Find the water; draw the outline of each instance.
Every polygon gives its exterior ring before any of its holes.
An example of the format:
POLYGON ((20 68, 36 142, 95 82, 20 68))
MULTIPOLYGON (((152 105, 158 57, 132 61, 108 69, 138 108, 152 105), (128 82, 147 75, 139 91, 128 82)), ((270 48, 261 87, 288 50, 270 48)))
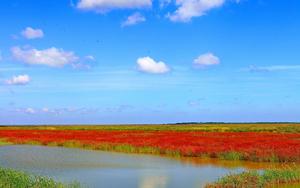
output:
POLYGON ((203 187, 206 183, 211 182, 231 172, 240 172, 244 169, 238 165, 235 167, 230 167, 230 165, 224 165, 217 163, 198 161, 185 160, 181 161, 169 158, 147 155, 124 154, 120 153, 95 151, 75 149, 52 147, 17 145, 15 146, 6 146, 0 147, 0 166, 26 171, 37 175, 48 176, 63 182, 69 182, 75 180, 89 187, 106 188, 178 188, 187 187, 185 188, 203 187))

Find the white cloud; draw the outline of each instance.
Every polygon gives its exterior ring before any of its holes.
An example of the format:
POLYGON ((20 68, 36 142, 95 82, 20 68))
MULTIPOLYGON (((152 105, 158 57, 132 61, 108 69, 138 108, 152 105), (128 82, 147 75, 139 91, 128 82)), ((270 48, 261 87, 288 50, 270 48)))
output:
POLYGON ((71 65, 73 69, 77 69, 86 70, 90 69, 96 64, 94 64, 96 59, 95 58, 95 57, 91 55, 88 55, 83 58, 81 58, 79 62, 73 63, 71 65))
POLYGON ((225 0, 176 0, 176 5, 179 6, 177 10, 173 13, 168 15, 167 18, 168 16, 170 20, 176 22, 186 22, 190 21, 193 17, 197 17, 205 15, 206 12, 212 9, 220 7, 224 4, 225 0))
POLYGON ((31 114, 35 114, 37 112, 32 108, 27 108, 23 111, 26 113, 31 114))
POLYGON ((27 75, 20 75, 18 76, 14 76, 10 79, 6 81, 7 84, 12 85, 25 85, 29 83, 30 81, 30 77, 27 75))
POLYGON ((49 108, 48 108, 45 107, 40 110, 45 113, 46 113, 50 112, 49 108))
POLYGON ((196 65, 198 67, 205 67, 209 66, 216 65, 220 64, 220 61, 218 57, 211 53, 206 53, 199 56, 199 57, 194 60, 194 65, 196 65))
POLYGON ((159 0, 159 4, 160 8, 163 8, 171 3, 172 0, 159 0))
POLYGON ((52 67, 62 67, 68 64, 71 64, 78 61, 80 59, 72 52, 65 51, 62 49, 58 49, 53 47, 48 49, 43 50, 39 50, 31 48, 27 48, 13 47, 11 50, 13 56, 16 60, 21 61, 27 64, 36 65, 44 65, 52 67))
POLYGON ((131 15, 121 24, 122 27, 134 25, 142 22, 146 21, 146 18, 142 15, 139 13, 135 13, 131 15))
POLYGON ((32 108, 28 107, 29 108, 18 108, 14 110, 17 112, 18 112, 30 114, 35 114, 36 112, 36 110, 32 108))
POLYGON ((245 69, 244 70, 252 72, 265 72, 282 71, 299 70, 300 70, 300 65, 273 65, 269 66, 251 66, 245 69))
POLYGON ((188 105, 192 107, 199 107, 200 103, 198 100, 193 100, 195 101, 188 101, 188 105))
POLYGON ((80 0, 77 5, 77 8, 84 10, 92 10, 98 12, 103 12, 101 13, 114 9, 127 9, 140 8, 151 7, 152 5, 152 0, 80 0))
POLYGON ((91 55, 87 55, 89 56, 85 56, 85 59, 89 61, 95 61, 95 57, 91 55))
POLYGON ((90 113, 98 111, 97 109, 89 108, 76 108, 72 107, 64 108, 53 108, 53 109, 46 107, 40 109, 37 109, 35 112, 47 114, 52 114, 57 115, 69 113, 75 114, 73 113, 83 114, 90 113))
POLYGON ((71 64, 71 65, 73 69, 86 70, 91 69, 91 65, 84 63, 75 63, 71 64))
POLYGON ((154 74, 161 74, 166 73, 170 71, 170 69, 165 63, 160 61, 161 62, 156 62, 156 61, 149 57, 141 57, 143 58, 138 58, 137 63, 138 67, 138 71, 139 70, 143 72, 154 74))
POLYGON ((42 38, 44 35, 43 31, 40 29, 34 29, 30 27, 27 27, 26 29, 21 32, 21 33, 25 38, 30 39, 42 38))

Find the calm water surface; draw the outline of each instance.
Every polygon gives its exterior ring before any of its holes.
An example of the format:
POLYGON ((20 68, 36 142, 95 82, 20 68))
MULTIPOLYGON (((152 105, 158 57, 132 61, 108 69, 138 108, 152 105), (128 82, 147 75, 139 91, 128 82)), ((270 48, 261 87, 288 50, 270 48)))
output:
POLYGON ((60 181, 67 182, 75 180, 89 187, 106 188, 187 188, 202 187, 207 183, 213 181, 230 172, 239 172, 245 169, 239 165, 233 166, 216 163, 204 162, 191 162, 190 160, 182 161, 156 156, 115 153, 116 152, 106 152, 85 150, 54 147, 17 145, 15 146, 6 146, 0 147, 0 166, 22 170, 39 175, 48 176, 60 181))

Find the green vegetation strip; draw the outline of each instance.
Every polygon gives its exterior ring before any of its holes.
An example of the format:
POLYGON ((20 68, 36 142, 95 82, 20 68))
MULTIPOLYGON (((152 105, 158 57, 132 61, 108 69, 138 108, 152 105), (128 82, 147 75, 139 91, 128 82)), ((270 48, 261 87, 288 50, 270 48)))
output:
POLYGON ((7 169, 0 167, 0 188, 79 188, 81 184, 77 183, 65 184, 58 182, 57 182, 50 178, 43 177, 31 175, 27 174, 27 173, 14 170, 10 169, 7 169))
POLYGON ((60 143, 56 142, 42 143, 38 141, 29 141, 25 143, 19 143, 17 144, 33 145, 37 145, 53 147, 57 147, 74 148, 92 150, 108 151, 113 152, 130 153, 143 154, 164 155, 174 157, 181 157, 180 151, 174 150, 163 150, 159 148, 155 147, 141 146, 137 147, 132 145, 126 144, 117 144, 103 143, 95 145, 81 143, 77 141, 71 141, 60 143))
POLYGON ((0 146, 1 146, 9 145, 14 144, 3 139, 0 139, 0 146))
POLYGON ((243 172, 239 174, 231 174, 221 178, 215 182, 210 184, 206 185, 206 188, 235 188, 239 187, 248 188, 257 188, 270 187, 279 186, 285 184, 300 183, 300 168, 295 166, 291 167, 287 167, 276 169, 268 169, 261 172, 257 171, 249 171, 243 172))

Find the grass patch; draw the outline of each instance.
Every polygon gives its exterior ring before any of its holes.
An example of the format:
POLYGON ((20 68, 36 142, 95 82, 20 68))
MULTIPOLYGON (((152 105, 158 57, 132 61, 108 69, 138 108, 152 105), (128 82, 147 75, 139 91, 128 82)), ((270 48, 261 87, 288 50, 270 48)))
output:
MULTIPOLYGON (((44 145, 48 146, 61 147, 72 148, 76 148, 92 150, 110 151, 115 152, 130 153, 143 154, 164 155, 175 157, 181 157, 181 155, 179 151, 173 150, 163 150, 159 148, 155 147, 145 146, 135 146, 128 144, 112 144, 108 143, 96 144, 87 144, 81 143, 77 141, 69 141, 61 143, 55 142, 50 142, 44 145)), ((28 143, 29 142, 25 143, 28 144, 28 143)))
POLYGON ((27 141, 23 144, 32 145, 42 145, 42 143, 38 141, 34 140, 29 140, 31 141, 27 141))
POLYGON ((24 172, 16 171, 16 170, 1 168, 0 166, 0 188, 77 188, 81 187, 79 183, 73 182, 75 183, 65 184, 52 180, 54 179, 38 176, 36 176, 30 175, 24 172))
POLYGON ((218 155, 218 158, 224 160, 243 160, 243 157, 241 153, 236 152, 232 151, 233 152, 228 152, 222 153, 218 155))
POLYGON ((5 140, 6 139, 0 139, 0 146, 1 146, 9 145, 14 144, 10 142, 5 140))
POLYGON ((221 178, 215 182, 210 184, 206 184, 206 188, 234 188, 238 187, 249 188, 259 188, 279 186, 285 184, 299 183, 300 181, 300 171, 299 167, 293 166, 294 167, 287 166, 287 167, 276 169, 268 169, 261 172, 257 171, 249 171, 243 172, 239 174, 231 174, 221 178))
POLYGON ((110 151, 120 152, 127 153, 134 153, 151 154, 162 154, 160 149, 159 148, 151 147, 142 146, 140 147, 136 147, 132 145, 126 144, 118 144, 114 145, 110 144, 101 144, 96 147, 97 150, 110 151))

